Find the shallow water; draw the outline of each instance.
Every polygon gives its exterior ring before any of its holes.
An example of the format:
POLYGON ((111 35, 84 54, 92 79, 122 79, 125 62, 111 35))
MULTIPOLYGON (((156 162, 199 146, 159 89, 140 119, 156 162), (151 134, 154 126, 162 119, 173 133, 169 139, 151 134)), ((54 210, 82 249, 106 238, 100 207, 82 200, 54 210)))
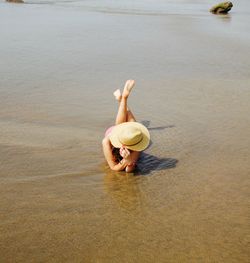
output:
POLYGON ((0 72, 0 180, 1 184, 0 247, 1 260, 5 262, 67 261, 86 262, 248 262, 249 225, 248 212, 250 153, 250 98, 249 21, 249 2, 238 1, 228 16, 215 16, 206 11, 212 6, 213 1, 149 1, 29 1, 24 5, 13 5, 0 2, 0 72), (134 174, 115 173, 110 171, 104 161, 100 144, 105 129, 113 123, 117 106, 112 96, 113 90, 121 86, 127 78, 136 78, 136 86, 130 98, 130 105, 137 118, 151 129, 152 143, 140 159, 138 172, 134 174))

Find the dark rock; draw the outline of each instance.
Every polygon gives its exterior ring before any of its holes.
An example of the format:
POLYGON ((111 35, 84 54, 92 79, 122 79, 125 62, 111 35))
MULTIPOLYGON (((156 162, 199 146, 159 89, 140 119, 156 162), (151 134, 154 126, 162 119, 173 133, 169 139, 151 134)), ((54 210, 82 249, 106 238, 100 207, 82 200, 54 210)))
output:
POLYGON ((215 14, 226 14, 230 11, 233 6, 232 2, 223 2, 221 3, 220 3, 214 6, 210 9, 210 13, 211 12, 215 14))

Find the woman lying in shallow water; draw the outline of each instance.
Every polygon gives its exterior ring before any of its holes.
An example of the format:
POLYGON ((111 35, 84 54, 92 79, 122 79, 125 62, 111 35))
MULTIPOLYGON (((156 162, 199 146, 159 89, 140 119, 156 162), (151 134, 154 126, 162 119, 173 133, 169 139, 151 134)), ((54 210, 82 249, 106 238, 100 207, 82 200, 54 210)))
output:
POLYGON ((148 129, 143 125, 137 122, 136 121, 134 116, 130 110, 127 105, 127 100, 131 91, 135 84, 134 80, 128 80, 125 84, 122 95, 119 89, 114 92, 114 97, 119 101, 119 106, 116 118, 115 126, 110 127, 106 132, 104 138, 102 142, 104 155, 107 161, 110 168, 115 171, 122 171, 131 172, 135 169, 136 163, 140 155, 140 152, 147 148, 148 144, 149 146, 150 137, 148 129))

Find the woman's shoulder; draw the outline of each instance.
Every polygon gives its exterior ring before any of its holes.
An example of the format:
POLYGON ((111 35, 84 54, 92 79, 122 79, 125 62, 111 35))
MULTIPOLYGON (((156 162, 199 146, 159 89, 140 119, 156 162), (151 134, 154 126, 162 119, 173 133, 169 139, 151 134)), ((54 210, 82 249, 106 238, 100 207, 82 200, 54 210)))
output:
POLYGON ((102 140, 102 145, 105 146, 111 146, 111 143, 109 137, 104 137, 102 140))

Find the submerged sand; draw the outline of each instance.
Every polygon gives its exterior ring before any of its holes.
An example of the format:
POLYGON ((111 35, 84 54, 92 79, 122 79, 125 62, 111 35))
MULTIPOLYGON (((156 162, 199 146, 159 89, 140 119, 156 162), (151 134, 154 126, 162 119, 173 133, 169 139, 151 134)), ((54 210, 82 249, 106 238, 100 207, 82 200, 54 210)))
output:
MULTIPOLYGON (((0 57, 1 78, 0 83, 0 208, 0 253, 2 262, 222 262, 248 262, 249 224, 248 199, 249 195, 250 147, 250 86, 249 29, 249 12, 247 1, 241 0, 228 16, 214 16, 208 13, 204 2, 180 1, 187 5, 178 13, 178 5, 165 10, 162 0, 161 13, 157 8, 152 11, 149 5, 140 10, 139 6, 119 8, 107 1, 108 8, 101 6, 90 6, 90 1, 85 1, 85 5, 53 4, 45 3, 16 6, 0 3, 0 57), (139 163, 139 170, 136 174, 112 173, 105 164, 100 143, 105 129, 113 123, 117 106, 112 95, 113 90, 122 86, 127 78, 134 78, 137 82, 130 100, 130 105, 138 120, 150 128, 152 142, 139 163)), ((205 1, 209 8, 212 1, 205 1)))

